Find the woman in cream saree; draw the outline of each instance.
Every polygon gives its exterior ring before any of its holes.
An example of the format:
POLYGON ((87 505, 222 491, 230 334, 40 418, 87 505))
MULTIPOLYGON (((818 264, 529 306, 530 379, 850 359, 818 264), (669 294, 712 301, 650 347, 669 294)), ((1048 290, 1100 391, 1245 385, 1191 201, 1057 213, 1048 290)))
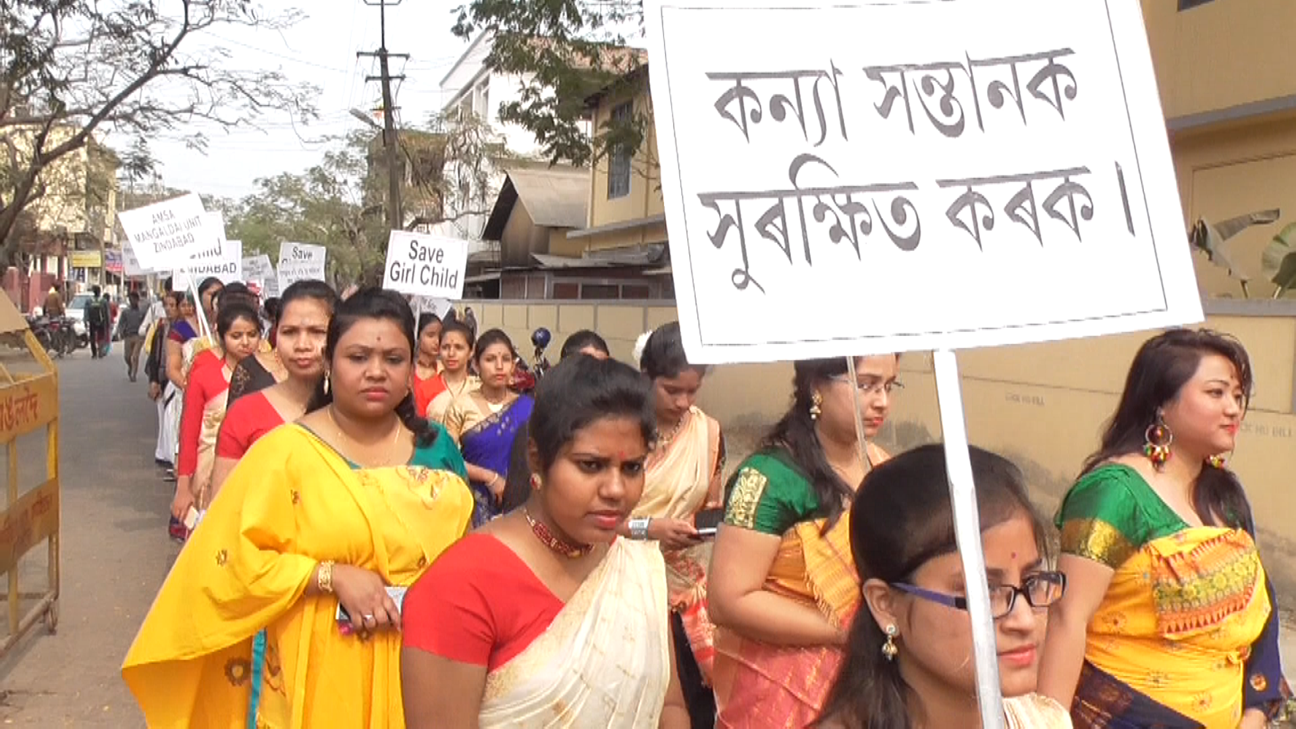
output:
POLYGON ((606 729, 612 727, 684 729, 690 725, 675 671, 669 630, 666 581, 658 545, 622 539, 616 533, 642 492, 643 464, 654 428, 645 379, 623 363, 581 357, 559 363, 540 383, 531 429, 532 490, 526 504, 495 520, 448 549, 408 593, 403 629, 402 683, 407 725, 412 729, 464 729, 477 727, 606 729))
POLYGON ((643 701, 641 697, 664 697, 671 675, 667 615, 660 608, 666 601, 666 585, 661 576, 661 558, 650 549, 620 539, 543 633, 508 664, 488 674, 480 716, 481 729, 546 727, 558 722, 573 727, 656 727, 661 713, 661 701, 643 701), (619 645, 622 637, 634 636, 635 646, 619 645), (612 640, 619 644, 610 650, 612 640))

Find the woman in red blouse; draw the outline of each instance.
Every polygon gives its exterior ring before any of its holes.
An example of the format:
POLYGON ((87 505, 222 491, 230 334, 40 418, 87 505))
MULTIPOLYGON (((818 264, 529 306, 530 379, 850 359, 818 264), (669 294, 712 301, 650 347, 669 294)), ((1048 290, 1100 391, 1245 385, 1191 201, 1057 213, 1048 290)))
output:
POLYGON ((325 282, 317 280, 301 280, 287 287, 280 299, 279 315, 276 325, 276 354, 288 375, 282 382, 239 398, 228 410, 216 442, 216 457, 211 480, 211 498, 215 497, 223 483, 238 462, 257 439, 282 424, 296 420, 306 413, 307 404, 324 374, 323 350, 328 328, 338 296, 325 282))
POLYGON ((523 506, 471 533, 443 553, 406 595, 402 612, 402 689, 406 726, 410 729, 581 727, 688 728, 690 722, 678 681, 670 632, 663 557, 655 543, 617 538, 617 531, 638 501, 644 486, 644 465, 656 424, 649 384, 638 372, 620 362, 579 357, 561 362, 541 380, 530 422, 531 495, 523 506))
POLYGON ((416 400, 417 412, 421 415, 425 414, 431 401, 447 388, 441 374, 440 358, 440 340, 442 328, 442 320, 435 313, 424 313, 419 316, 418 347, 417 358, 413 380, 413 389, 416 400))
POLYGON ((182 521, 186 520, 191 508, 203 510, 208 502, 207 493, 214 463, 216 437, 225 414, 226 394, 232 373, 238 363, 255 352, 260 343, 261 334, 259 317, 255 310, 241 301, 232 301, 218 311, 216 332, 221 344, 220 349, 208 349, 196 355, 184 392, 184 403, 180 426, 176 492, 172 505, 172 515, 182 521))

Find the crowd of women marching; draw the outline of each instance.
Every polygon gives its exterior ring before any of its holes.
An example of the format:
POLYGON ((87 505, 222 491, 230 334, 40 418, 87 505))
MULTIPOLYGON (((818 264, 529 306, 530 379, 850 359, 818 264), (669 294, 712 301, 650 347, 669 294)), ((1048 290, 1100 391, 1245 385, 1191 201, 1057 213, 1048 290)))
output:
MULTIPOLYGON (((186 542, 126 657, 122 673, 152 727, 822 727, 860 729, 979 727, 965 580, 955 542, 943 450, 937 443, 890 455, 873 444, 900 392, 897 355, 796 361, 787 411, 742 462, 729 464, 721 425, 695 404, 710 371, 687 361, 676 323, 641 338, 633 366, 616 361, 595 331, 574 333, 532 394, 514 390, 516 351, 505 332, 414 313, 400 294, 365 288, 342 298, 321 281, 291 284, 269 313, 244 286, 212 280, 198 286, 199 301, 170 293, 152 347, 160 423, 157 458, 175 463, 172 533, 186 542)), ((1007 725, 1014 727, 1262 727, 1287 693, 1278 659, 1276 609, 1256 544, 1254 519, 1242 486, 1222 458, 1233 450, 1253 382, 1247 353, 1234 339, 1211 331, 1174 330, 1149 339, 1137 353, 1116 412, 1053 521, 1039 518, 1021 471, 1001 455, 971 450, 1007 725)))

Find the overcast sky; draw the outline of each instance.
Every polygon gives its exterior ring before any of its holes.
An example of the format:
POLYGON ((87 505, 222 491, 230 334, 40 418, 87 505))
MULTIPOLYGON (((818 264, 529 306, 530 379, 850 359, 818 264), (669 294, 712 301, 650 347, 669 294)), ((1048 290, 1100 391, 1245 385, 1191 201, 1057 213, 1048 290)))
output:
MULTIPOLYGON (((313 83, 321 89, 316 104, 321 119, 305 127, 294 126, 286 113, 265 117, 260 123, 264 130, 206 128, 210 143, 206 154, 187 149, 179 140, 150 140, 165 185, 225 197, 240 197, 255 190, 254 180, 284 171, 299 172, 319 161, 326 146, 312 141, 364 126, 347 111, 351 108, 370 109, 380 105, 382 87, 376 82, 364 83, 365 75, 378 75, 378 61, 370 58, 357 59, 356 51, 375 51, 379 45, 379 9, 358 0, 262 0, 267 10, 298 8, 308 16, 283 34, 224 26, 206 34, 203 42, 225 47, 231 54, 226 67, 238 69, 278 69, 294 80, 313 83)), ((443 104, 438 84, 468 44, 450 33, 459 0, 403 0, 400 5, 387 8, 387 46, 390 52, 410 53, 409 61, 392 59, 392 73, 404 73, 407 79, 395 87, 400 123, 418 127, 443 104)))

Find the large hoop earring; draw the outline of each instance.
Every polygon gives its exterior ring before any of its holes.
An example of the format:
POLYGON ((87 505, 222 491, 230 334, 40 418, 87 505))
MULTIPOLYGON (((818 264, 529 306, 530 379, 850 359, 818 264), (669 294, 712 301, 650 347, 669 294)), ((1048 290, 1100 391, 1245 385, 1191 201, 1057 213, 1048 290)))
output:
POLYGON ((1160 414, 1158 414, 1155 422, 1150 424, 1145 432, 1145 445, 1143 451, 1145 456, 1149 459, 1156 470, 1161 471, 1171 455, 1171 446, 1174 440, 1172 432, 1164 422, 1160 414))
POLYGON ((823 400, 822 396, 817 392, 813 392, 811 398, 811 405, 809 409, 809 414, 812 421, 815 421, 822 413, 821 407, 823 400))
POLYGON ((895 642, 895 639, 898 634, 898 628, 893 624, 888 624, 885 629, 887 637, 886 641, 882 647, 881 651, 885 659, 889 662, 893 662, 898 655, 899 651, 898 647, 895 642))

